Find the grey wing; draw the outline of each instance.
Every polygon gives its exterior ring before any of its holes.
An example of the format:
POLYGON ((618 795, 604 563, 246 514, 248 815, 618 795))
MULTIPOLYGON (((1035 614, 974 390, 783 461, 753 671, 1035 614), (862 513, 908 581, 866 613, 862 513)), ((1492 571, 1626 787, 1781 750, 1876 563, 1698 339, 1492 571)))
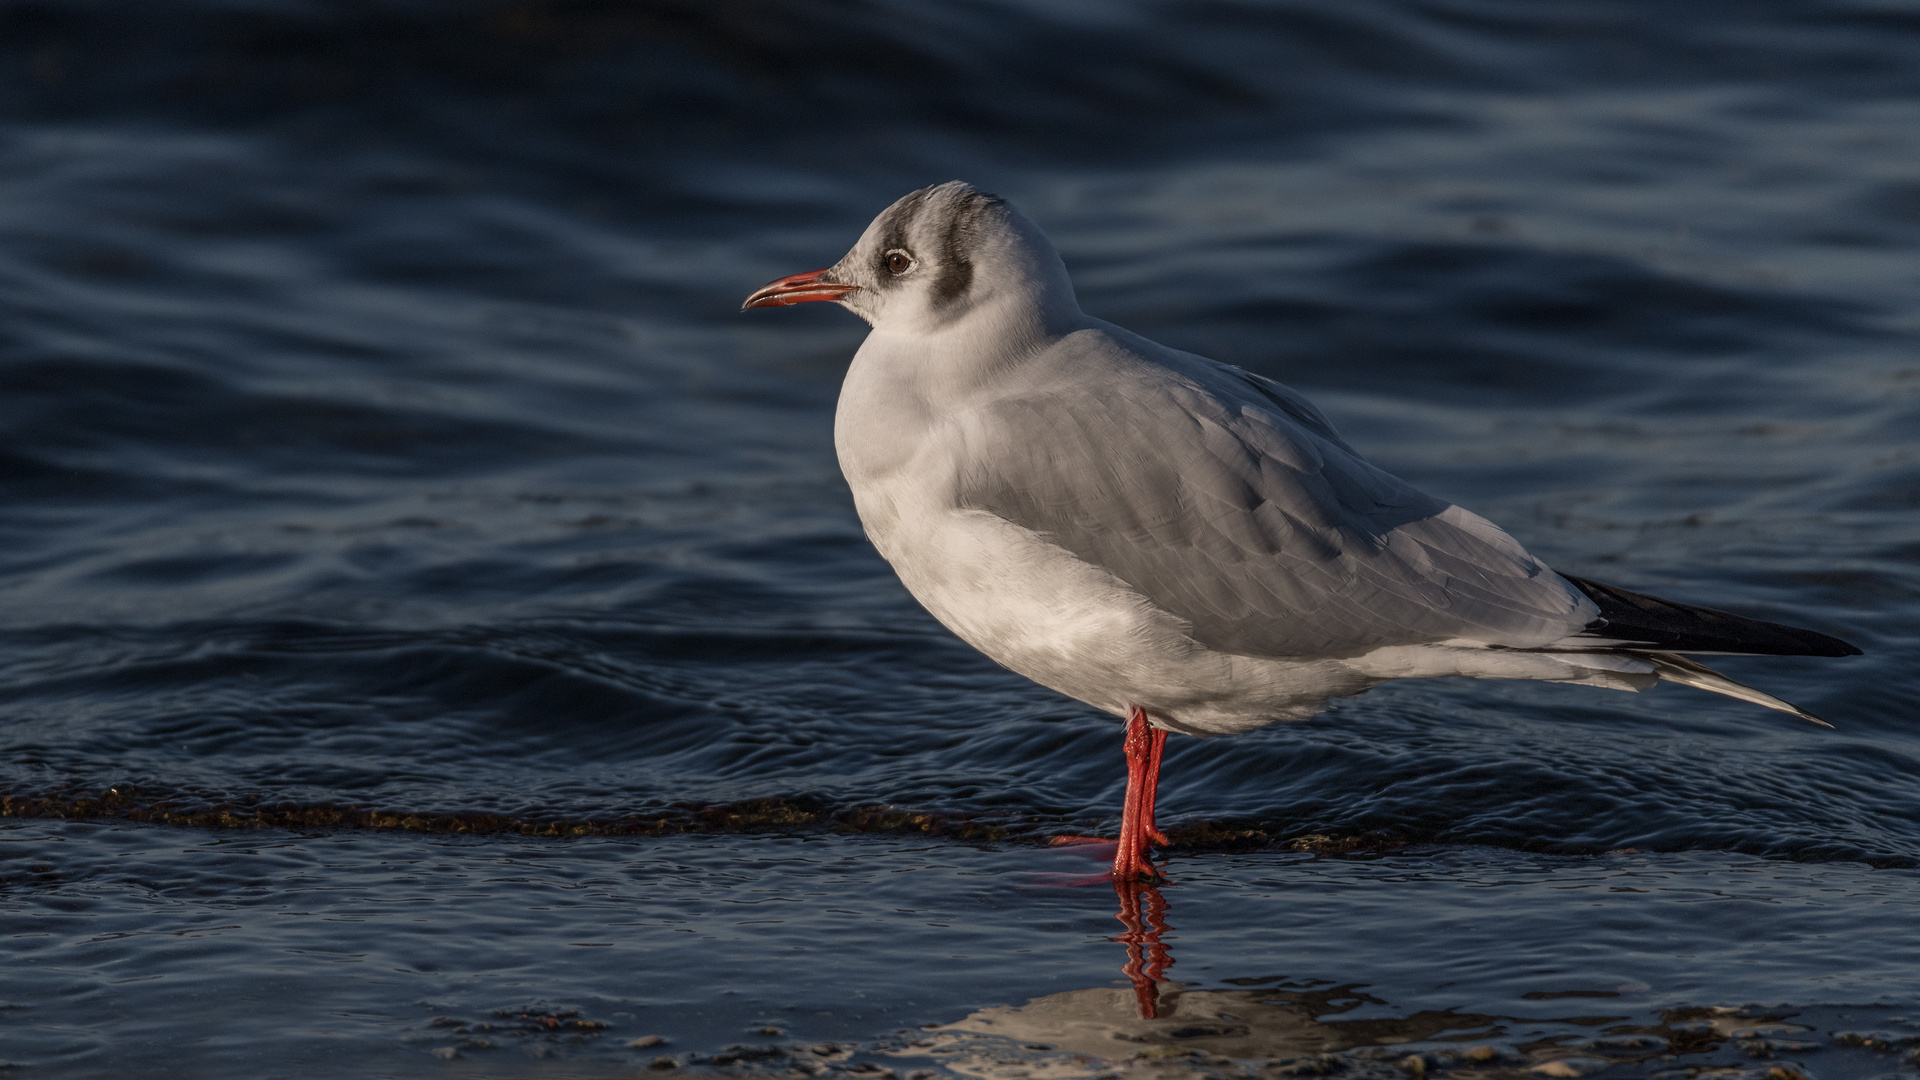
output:
POLYGON ((1323 440, 1356 459, 1360 455, 1339 435, 1325 415, 1306 397, 1285 384, 1245 370, 1192 354, 1183 354, 1182 358, 1195 365, 1212 369, 1208 372, 1236 391, 1242 385, 1255 396, 1256 404, 1277 410, 1323 440))
POLYGON ((1491 523, 1419 491, 1366 462, 1339 440, 1317 411, 1284 386, 1277 395, 1237 369, 1217 367, 1206 386, 1173 376, 1153 383, 1121 379, 998 400, 980 416, 981 453, 972 454, 961 480, 961 502, 1042 533, 1085 561, 1101 566, 1191 626, 1194 639, 1214 650, 1261 656, 1354 656, 1382 646, 1462 639, 1522 647, 1546 644, 1577 632, 1596 615, 1591 603, 1491 523))

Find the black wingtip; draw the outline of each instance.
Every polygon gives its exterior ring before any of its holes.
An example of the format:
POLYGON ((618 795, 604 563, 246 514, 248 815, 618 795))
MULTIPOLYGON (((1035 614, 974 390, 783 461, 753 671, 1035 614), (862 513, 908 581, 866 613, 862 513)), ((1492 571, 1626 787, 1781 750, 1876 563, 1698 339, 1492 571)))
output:
POLYGON ((1840 657, 1863 655, 1862 650, 1848 642, 1818 632, 1664 600, 1577 577, 1561 575, 1598 605, 1602 621, 1591 630, 1594 634, 1626 640, 1625 649, 1655 649, 1674 653, 1707 652, 1735 654, 1840 657))

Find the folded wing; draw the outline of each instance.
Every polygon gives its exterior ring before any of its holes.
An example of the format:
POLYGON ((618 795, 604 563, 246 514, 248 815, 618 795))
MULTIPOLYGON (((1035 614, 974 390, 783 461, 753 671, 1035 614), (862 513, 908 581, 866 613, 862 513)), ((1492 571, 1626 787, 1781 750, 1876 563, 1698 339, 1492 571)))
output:
POLYGON ((960 479, 961 502, 1050 536, 1061 547, 1117 576, 1157 605, 1190 623, 1195 640, 1215 650, 1258 656, 1354 656, 1382 646, 1461 640, 1534 648, 1579 632, 1599 615, 1595 605, 1488 521, 1420 492, 1358 457, 1304 399, 1279 384, 1184 353, 1144 361, 1108 338, 1047 359, 1065 378, 1042 370, 1021 389, 984 405, 968 418, 969 434, 992 450, 968 455, 960 479))

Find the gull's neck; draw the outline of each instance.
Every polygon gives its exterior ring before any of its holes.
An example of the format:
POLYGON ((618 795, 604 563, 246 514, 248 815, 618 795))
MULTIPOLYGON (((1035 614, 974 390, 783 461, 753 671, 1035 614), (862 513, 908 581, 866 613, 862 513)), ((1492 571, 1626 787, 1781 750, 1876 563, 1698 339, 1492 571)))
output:
POLYGON ((1044 297, 1045 303, 1024 296, 1001 296, 977 304, 963 316, 933 328, 875 326, 861 352, 894 368, 896 376, 908 376, 930 403, 964 398, 1004 380, 1027 361, 1067 335, 1093 324, 1070 297, 1044 297))

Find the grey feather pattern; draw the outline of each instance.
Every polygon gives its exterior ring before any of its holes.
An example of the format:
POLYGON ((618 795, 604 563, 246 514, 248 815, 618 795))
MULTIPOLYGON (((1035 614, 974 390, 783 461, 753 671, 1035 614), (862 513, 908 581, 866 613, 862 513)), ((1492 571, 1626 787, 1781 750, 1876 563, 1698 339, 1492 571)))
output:
POLYGON ((974 411, 967 426, 982 445, 966 455, 959 480, 961 503, 1047 535, 1064 549, 1116 575, 1158 606, 1188 622, 1194 640, 1215 650, 1253 656, 1357 656, 1378 647, 1465 639, 1519 647, 1539 646, 1580 630, 1595 614, 1591 603, 1496 527, 1373 467, 1342 441, 1316 408, 1285 386, 1203 358, 1170 350, 1115 328, 1069 335, 1026 364, 1021 377, 974 411))

